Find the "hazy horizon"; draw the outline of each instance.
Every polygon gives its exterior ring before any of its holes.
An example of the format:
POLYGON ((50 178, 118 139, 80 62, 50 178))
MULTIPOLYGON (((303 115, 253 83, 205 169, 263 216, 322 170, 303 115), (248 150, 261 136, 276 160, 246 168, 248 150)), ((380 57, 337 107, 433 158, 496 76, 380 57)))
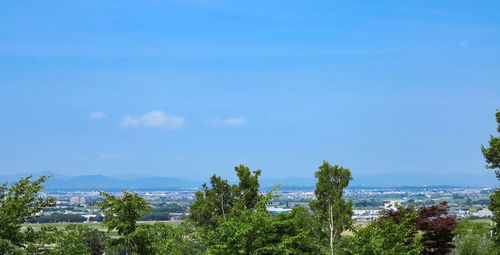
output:
MULTIPOLYGON (((497 187, 498 185, 493 171, 486 172, 446 174, 426 172, 428 173, 389 173, 359 174, 353 171, 353 179, 350 185, 359 186, 388 187, 423 186, 461 186, 484 187, 497 187)), ((46 171, 40 172, 32 172, 5 174, 0 174, 0 182, 6 181, 11 182, 17 180, 21 177, 32 175, 36 178, 42 175, 50 176, 57 181, 85 177, 92 177, 86 180, 91 181, 100 177, 111 178, 114 180, 146 180, 149 178, 166 178, 163 180, 155 180, 155 184, 158 181, 165 181, 164 185, 168 186, 168 180, 177 181, 188 183, 193 187, 199 187, 203 183, 209 182, 209 178, 214 174, 219 175, 217 171, 203 176, 195 176, 164 175, 160 174, 156 175, 147 175, 135 173, 125 173, 114 175, 107 175, 100 173, 78 174, 64 174, 46 171)), ((309 176, 267 176, 265 170, 259 179, 265 187, 273 186, 278 184, 286 186, 313 186, 316 180, 313 173, 309 176)), ((237 183, 237 177, 234 173, 230 175, 223 175, 222 177, 229 180, 232 183, 237 183)), ((122 187, 127 188, 126 184, 122 187)))
POLYGON ((294 177, 311 178, 323 160, 350 168, 354 177, 395 175, 397 182, 409 181, 404 177, 434 175, 432 181, 447 183, 454 180, 468 182, 457 175, 475 176, 471 182, 495 183, 494 172, 486 169, 480 146, 496 133, 495 110, 500 108, 500 31, 496 3, 447 1, 432 4, 420 1, 339 3, 320 1, 315 3, 254 1, 245 3, 226 1, 105 2, 89 1, 68 4, 34 1, 1 3, 0 16, 0 114, 2 121, 0 136, 0 175, 48 171, 68 175, 100 174, 107 176, 134 174, 146 176, 166 176, 206 180, 213 173, 232 179, 234 166, 240 164, 263 170, 263 178, 294 177))

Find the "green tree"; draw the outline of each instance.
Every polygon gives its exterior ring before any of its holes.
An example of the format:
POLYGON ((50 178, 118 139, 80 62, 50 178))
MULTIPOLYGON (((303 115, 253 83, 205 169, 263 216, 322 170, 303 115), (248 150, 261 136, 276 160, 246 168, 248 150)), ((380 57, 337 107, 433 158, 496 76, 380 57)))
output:
POLYGON ((486 235, 486 236, 490 234, 490 227, 488 223, 486 222, 481 221, 465 220, 462 220, 458 221, 457 226, 454 230, 454 234, 456 237, 463 236, 471 234, 486 235))
POLYGON ((240 165, 234 168, 239 180, 238 185, 230 185, 228 181, 218 176, 213 175, 210 180, 210 187, 204 183, 201 191, 196 192, 195 196, 195 200, 190 207, 190 212, 189 219, 195 222, 197 226, 211 229, 216 228, 219 221, 227 219, 233 208, 237 204, 241 205, 248 209, 254 209, 261 196, 259 192, 259 185, 258 178, 261 174, 261 170, 257 170, 252 173, 248 167, 240 165))
POLYGON ((367 226, 355 228, 354 232, 354 236, 347 238, 347 244, 344 249, 346 254, 351 255, 398 255, 402 254, 409 255, 416 255, 420 254, 421 250, 419 239, 415 223, 419 216, 416 210, 400 208, 397 213, 389 214, 378 219, 367 226))
MULTIPOLYGON (((486 167, 490 169, 495 169, 496 177, 500 180, 500 138, 499 136, 496 137, 492 135, 489 141, 489 147, 485 147, 484 145, 481 145, 481 149, 487 163, 486 167)), ((500 189, 498 189, 490 195, 490 203, 489 208, 493 213, 493 219, 496 223, 494 230, 494 234, 496 238, 497 243, 500 244, 500 189)), ((496 120, 498 124, 497 131, 500 134, 500 111, 496 111, 496 120)))
POLYGON ((210 180, 211 187, 210 188, 204 183, 202 186, 202 190, 195 193, 195 200, 190 207, 190 211, 189 218, 197 224, 197 226, 208 228, 216 228, 218 218, 225 219, 232 209, 235 197, 235 188, 229 184, 227 180, 225 180, 218 176, 213 175, 210 180))
MULTIPOLYGON (((500 167, 500 137, 491 135, 490 138, 489 143, 489 147, 485 147, 484 145, 481 145, 481 149, 487 163, 486 167, 490 169, 496 169, 495 171, 498 179, 500 180, 500 167)), ((500 133, 500 111, 496 111, 496 120, 498 125, 497 130, 498 133, 500 133)))
POLYGON ((239 183, 238 186, 237 191, 239 198, 243 203, 247 209, 251 209, 255 208, 255 207, 258 202, 260 198, 258 177, 261 175, 261 170, 257 170, 253 172, 253 176, 249 168, 243 165, 238 165, 240 166, 235 167, 235 170, 239 179, 239 183))
POLYGON ((268 213, 266 207, 273 197, 272 191, 266 196, 260 197, 255 209, 249 209, 241 205, 236 205, 231 215, 216 228, 210 231, 207 236, 208 251, 207 254, 216 255, 263 255, 310 254, 320 254, 321 246, 314 242, 304 226, 309 215, 307 211, 302 208, 296 209, 291 213, 287 215, 283 214, 273 216, 268 213))
POLYGON ((117 228, 118 233, 125 236, 133 232, 136 228, 136 222, 139 218, 141 214, 150 212, 151 208, 145 200, 137 194, 126 191, 123 191, 123 196, 119 197, 111 195, 105 192, 101 192, 101 195, 104 196, 104 200, 98 204, 105 216, 104 223, 108 228, 108 232, 117 228))
POLYGON ((194 226, 190 225, 190 223, 182 223, 179 227, 174 227, 161 223, 156 223, 152 225, 141 225, 132 233, 127 238, 129 243, 134 254, 143 255, 164 255, 162 254, 176 255, 191 254, 189 255, 204 254, 205 248, 198 236, 196 234, 194 226))
POLYGON ((103 255, 105 247, 109 241, 109 237, 105 233, 98 230, 83 226, 79 225, 75 225, 71 225, 66 228, 68 229, 72 226, 76 229, 74 231, 79 233, 82 239, 89 251, 93 255, 103 255))
POLYGON ((2 249, 6 250, 10 250, 14 248, 9 248, 10 245, 21 247, 25 241, 25 234, 21 230, 22 224, 24 223, 30 218, 34 217, 36 213, 40 212, 43 208, 53 206, 56 201, 52 198, 44 198, 40 196, 39 192, 43 190, 42 184, 46 182, 49 177, 43 176, 38 179, 33 181, 31 180, 32 176, 31 176, 20 179, 8 187, 8 183, 3 183, 0 187, 0 254, 2 254, 2 249))
POLYGON ((496 247, 494 240, 490 236, 490 228, 488 223, 484 222, 479 222, 466 220, 458 221, 458 226, 454 229, 455 239, 455 248, 451 254, 456 255, 493 255, 500 254, 500 247, 496 247))
POLYGON ((496 246, 495 242, 487 236, 478 234, 469 234, 465 235, 462 235, 458 237, 457 236, 455 248, 451 253, 453 255, 496 255, 500 254, 500 248, 496 246))
POLYGON ((29 237, 21 254, 46 255, 74 254, 75 255, 99 255, 103 254, 105 245, 106 245, 109 239, 106 234, 97 230, 81 225, 68 225, 65 229, 61 230, 52 225, 43 225, 39 231, 35 231, 32 229, 28 229, 25 234, 29 237))
POLYGON ((337 247, 343 231, 352 227, 352 200, 346 201, 343 197, 344 191, 347 187, 352 179, 350 170, 337 165, 332 165, 328 162, 324 161, 315 174, 317 180, 315 192, 315 199, 311 200, 310 207, 320 223, 318 230, 321 236, 326 236, 330 250, 329 254, 338 254, 340 249, 337 247))
POLYGON ((16 254, 37 254, 46 255, 53 254, 54 247, 58 241, 63 233, 57 229, 54 225, 43 225, 37 232, 30 227, 29 226, 25 232, 26 238, 26 242, 24 243, 24 247, 23 251, 16 254))
POLYGON ((498 189, 490 195, 490 201, 489 208, 492 212, 493 213, 493 217, 492 219, 495 223, 494 229, 493 230, 493 234, 498 245, 499 244, 500 246, 500 189, 498 189))
POLYGON ((70 225, 63 231, 58 231, 53 233, 57 240, 50 254, 54 254, 54 255, 58 254, 91 255, 91 250, 85 241, 85 228, 80 226, 70 225))

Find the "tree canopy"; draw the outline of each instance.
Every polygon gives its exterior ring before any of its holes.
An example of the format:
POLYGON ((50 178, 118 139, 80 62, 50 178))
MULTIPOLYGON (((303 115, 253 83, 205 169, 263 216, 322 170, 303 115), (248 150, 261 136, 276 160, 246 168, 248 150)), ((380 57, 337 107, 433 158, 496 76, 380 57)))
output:
MULTIPOLYGON (((491 169, 495 169, 496 177, 500 182, 500 136, 495 136, 491 135, 489 142, 489 147, 481 146, 481 149, 487 164, 486 167, 491 169)), ((493 214, 493 220, 497 223, 494 229, 494 233, 497 242, 500 246, 500 189, 498 189, 490 195, 490 201, 489 208, 493 214)), ((497 110, 496 115, 496 120, 498 125, 497 132, 500 133, 500 111, 497 110)))
POLYGON ((136 228, 136 222, 142 213, 148 213, 151 209, 148 203, 141 197, 135 193, 132 193, 127 191, 123 191, 123 196, 119 197, 111 195, 105 192, 101 192, 101 195, 104 196, 104 200, 99 204, 103 213, 105 214, 104 224, 107 225, 109 230, 117 229, 119 234, 123 235, 127 235, 133 232, 136 228))
POLYGON ((46 182, 49 177, 43 176, 33 181, 31 175, 13 183, 9 187, 8 183, 3 183, 0 187, 0 254, 3 246, 5 249, 9 249, 8 246, 13 245, 19 247, 26 241, 25 234, 21 230, 21 226, 29 219, 33 217, 45 207, 51 206, 55 203, 55 199, 51 198, 45 198, 40 196, 40 192, 43 188, 42 184, 46 182))
POLYGON ((324 161, 315 174, 317 180, 315 192, 316 197, 310 203, 310 207, 319 223, 318 230, 321 236, 327 237, 331 255, 336 254, 337 246, 341 237, 341 233, 346 230, 352 227, 352 217, 353 213, 351 200, 347 201, 343 198, 344 191, 347 187, 352 179, 350 170, 337 165, 332 165, 328 162, 324 161))
POLYGON ((397 255, 401 254, 412 255, 417 255, 421 253, 422 249, 416 226, 418 215, 417 211, 411 208, 399 208, 398 212, 389 211, 382 217, 376 220, 367 226, 355 228, 353 237, 347 237, 347 242, 345 245, 345 253, 349 255, 397 255))
POLYGON ((258 178, 261 174, 261 170, 251 171, 248 167, 241 165, 234 168, 239 180, 239 184, 230 185, 228 181, 218 176, 214 175, 210 178, 210 187, 204 183, 201 191, 196 192, 195 196, 195 200, 190 207, 190 213, 189 218, 195 222, 197 226, 208 228, 215 228, 220 220, 226 219, 235 205, 237 204, 247 209, 254 209, 261 196, 259 192, 259 183, 258 178))
MULTIPOLYGON (((492 169, 496 169, 495 171, 498 179, 500 180, 500 167, 500 136, 495 136, 491 135, 488 143, 490 147, 486 147, 483 145, 481 145, 481 149, 484 156, 487 164, 486 167, 492 169)), ((497 111, 495 115, 496 115, 496 120, 498 125, 497 130, 498 133, 500 133, 500 111, 497 111)))

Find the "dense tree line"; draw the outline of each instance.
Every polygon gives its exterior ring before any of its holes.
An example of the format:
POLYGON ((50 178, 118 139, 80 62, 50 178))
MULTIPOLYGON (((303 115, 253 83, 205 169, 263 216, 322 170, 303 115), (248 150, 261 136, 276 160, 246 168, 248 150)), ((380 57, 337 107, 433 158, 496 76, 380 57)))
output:
MULTIPOLYGON (((186 208, 175 203, 168 203, 152 207, 151 212, 141 214, 138 220, 145 221, 166 221, 171 220, 171 213, 181 213, 186 211, 186 208)), ((29 218, 26 222, 33 223, 79 223, 86 222, 88 218, 86 218, 79 214, 65 213, 55 212, 50 214, 29 218)), ((89 219, 89 220, 93 222, 100 222, 104 221, 104 217, 99 214, 89 219)), ((50 208, 44 208, 44 212, 51 212, 50 208)))
MULTIPOLYGON (((111 255, 134 254, 142 255, 155 254, 191 254, 228 255, 242 254, 261 255, 285 254, 376 255, 443 255, 448 254, 471 255, 490 255, 499 254, 499 224, 491 229, 488 225, 466 221, 457 223, 456 219, 449 215, 446 203, 420 207, 409 206, 387 211, 379 218, 367 226, 352 226, 353 202, 344 198, 344 193, 352 178, 350 169, 324 161, 315 173, 316 180, 315 199, 311 200, 308 207, 296 207, 288 214, 270 215, 266 209, 275 197, 276 189, 264 194, 259 191, 260 170, 251 171, 248 167, 241 165, 234 168, 239 181, 233 184, 217 175, 211 176, 209 184, 203 184, 189 210, 189 218, 176 227, 160 223, 138 225, 137 220, 154 210, 144 199, 135 193, 126 191, 119 197, 102 192, 103 200, 99 202, 108 231, 118 231, 118 236, 114 238, 103 232, 80 225, 71 225, 62 230, 49 226, 43 226, 40 230, 22 229, 22 224, 28 221, 44 208, 53 205, 54 199, 38 196, 47 177, 34 180, 28 177, 10 185, 4 184, 0 186, 0 254, 60 254, 93 255, 104 254, 111 255)), ((500 138, 492 136, 488 147, 481 147, 489 167, 495 169, 500 180, 500 138)), ((500 193, 497 189, 491 196, 490 208, 494 214, 494 220, 499 222, 500 193)), ((500 113, 497 113, 498 129, 500 133, 500 113)))
POLYGON ((64 222, 79 223, 87 221, 87 219, 86 218, 82 216, 77 214, 63 213, 53 213, 49 215, 44 215, 39 217, 33 218, 26 220, 30 223, 55 223, 64 222))
POLYGON ((370 207, 378 207, 383 206, 384 202, 385 201, 374 199, 364 199, 362 200, 354 201, 354 207, 359 207, 363 208, 370 207))

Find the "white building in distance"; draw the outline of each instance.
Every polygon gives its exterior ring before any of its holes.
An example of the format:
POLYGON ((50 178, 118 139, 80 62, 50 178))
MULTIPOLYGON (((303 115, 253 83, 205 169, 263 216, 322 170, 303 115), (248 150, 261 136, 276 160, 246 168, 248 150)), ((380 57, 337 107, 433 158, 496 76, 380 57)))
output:
POLYGON ((85 197, 73 196, 75 197, 70 197, 70 204, 77 205, 85 205, 86 202, 85 197))

